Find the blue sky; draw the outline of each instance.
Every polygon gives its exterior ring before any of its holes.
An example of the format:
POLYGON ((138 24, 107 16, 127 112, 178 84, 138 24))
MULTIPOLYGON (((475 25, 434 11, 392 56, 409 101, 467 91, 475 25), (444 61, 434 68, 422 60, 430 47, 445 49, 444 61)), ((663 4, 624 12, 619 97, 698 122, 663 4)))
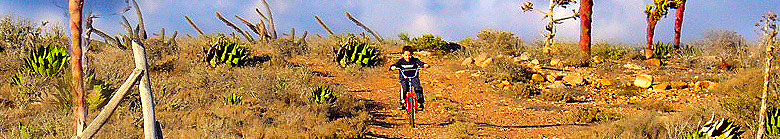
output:
MULTIPOLYGON (((482 29, 500 30, 512 32, 528 42, 541 38, 544 25, 538 13, 522 13, 520 9, 521 0, 356 0, 268 0, 273 10, 278 32, 288 32, 293 27, 298 32, 307 31, 311 33, 326 34, 313 17, 317 15, 337 33, 358 33, 363 31, 345 17, 344 12, 350 12, 366 25, 386 38, 396 38, 398 33, 405 32, 414 35, 429 33, 440 35, 446 40, 455 41, 473 37, 482 29)), ((148 32, 158 33, 163 26, 167 32, 177 31, 195 36, 196 32, 186 22, 184 15, 190 16, 197 25, 206 33, 228 33, 234 31, 216 18, 215 12, 219 12, 241 27, 247 28, 232 16, 238 15, 254 22, 259 22, 259 17, 253 9, 263 7, 259 0, 138 0, 143 12, 148 32)), ((755 41, 759 37, 753 25, 759 20, 761 14, 769 11, 780 12, 780 0, 688 0, 682 38, 684 42, 696 41, 707 30, 733 30, 743 35, 750 41, 755 41)), ((652 0, 595 0, 593 26, 593 38, 597 41, 605 41, 638 44, 644 43, 646 31, 646 23, 643 11, 646 4, 650 4, 652 0)), ((1 0, 0 5, 0 14, 27 18, 34 21, 48 21, 67 27, 67 0, 1 0)), ((123 32, 119 24, 121 18, 118 14, 126 5, 125 0, 86 0, 85 9, 103 17, 95 20, 95 27, 111 34, 123 32)), ((656 29, 656 40, 671 42, 673 35, 674 10, 669 15, 661 20, 656 29)), ((560 26, 557 39, 573 41, 579 39, 579 21, 568 21, 560 26)), ((134 25, 136 16, 133 10, 125 14, 134 25)), ((531 0, 540 8, 548 3, 543 0, 531 0)), ((558 15, 569 14, 571 10, 558 10, 558 15)))

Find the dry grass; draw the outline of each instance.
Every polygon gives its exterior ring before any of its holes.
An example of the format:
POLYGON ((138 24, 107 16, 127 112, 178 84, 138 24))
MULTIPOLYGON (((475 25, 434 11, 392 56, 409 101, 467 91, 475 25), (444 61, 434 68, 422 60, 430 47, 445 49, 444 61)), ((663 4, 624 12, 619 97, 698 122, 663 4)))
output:
MULTIPOLYGON (((367 121, 372 118, 365 110, 365 103, 345 93, 341 86, 330 83, 318 77, 310 67, 289 61, 298 57, 311 57, 321 59, 329 59, 331 38, 309 39, 311 46, 290 46, 284 39, 266 44, 249 44, 253 57, 248 66, 232 68, 228 67, 211 68, 203 59, 203 49, 208 41, 207 37, 177 39, 178 44, 169 46, 158 37, 145 41, 150 62, 152 83, 155 94, 157 114, 165 135, 170 138, 341 138, 358 138, 367 133, 367 121), (311 101, 311 91, 320 86, 329 86, 335 89, 338 100, 333 104, 318 104, 311 101), (223 97, 233 93, 242 96, 244 102, 236 105, 225 105, 223 97)), ((10 79, 5 77, 0 80, 0 107, 0 119, 16 119, 0 122, 0 138, 64 138, 71 135, 71 109, 51 103, 34 103, 52 99, 45 97, 36 98, 37 94, 24 92, 36 92, 53 93, 59 86, 49 87, 52 82, 68 81, 67 76, 56 78, 43 78, 35 76, 21 76, 32 81, 24 85, 9 85, 10 79)), ((118 49, 100 42, 94 42, 90 48, 88 69, 94 73, 94 84, 89 84, 88 89, 97 84, 106 85, 106 89, 117 88, 124 81, 134 67, 131 51, 118 49)), ((100 138, 142 138, 140 111, 136 89, 131 89, 130 96, 126 98, 96 137, 100 138)), ((0 71, 4 77, 18 72, 21 64, 21 49, 6 49, 0 53, 0 58, 7 59, 0 64, 0 71)), ((90 94, 90 102, 96 104, 110 96, 94 94, 90 94)), ((93 118, 98 111, 93 109, 90 114, 93 118)), ((87 90, 93 93, 103 93, 99 91, 87 90)), ((372 71, 372 69, 357 71, 372 71)))

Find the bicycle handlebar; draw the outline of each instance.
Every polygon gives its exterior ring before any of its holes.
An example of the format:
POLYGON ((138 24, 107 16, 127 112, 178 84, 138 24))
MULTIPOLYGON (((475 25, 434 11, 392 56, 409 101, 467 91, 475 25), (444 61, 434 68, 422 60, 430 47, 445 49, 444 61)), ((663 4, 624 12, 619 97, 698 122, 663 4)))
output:
POLYGON ((424 69, 422 68, 414 68, 408 69, 398 68, 398 71, 399 69, 401 75, 405 78, 410 79, 408 78, 413 78, 419 75, 419 70, 424 69), (404 73, 407 71, 415 71, 415 72, 414 76, 408 76, 404 73))

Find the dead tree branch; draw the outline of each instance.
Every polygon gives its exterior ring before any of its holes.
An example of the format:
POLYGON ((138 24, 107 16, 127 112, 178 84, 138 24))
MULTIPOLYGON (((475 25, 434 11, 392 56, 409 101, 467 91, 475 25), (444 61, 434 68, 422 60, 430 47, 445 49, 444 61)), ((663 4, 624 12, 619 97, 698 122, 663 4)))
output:
POLYGON ((263 38, 264 34, 261 34, 261 32, 257 30, 256 26, 244 19, 237 15, 234 16, 241 21, 243 23, 249 27, 254 33, 258 34, 261 38, 260 37, 261 41, 263 39, 265 38, 263 38))
POLYGON ((121 101, 127 94, 132 86, 134 86, 141 78, 143 71, 142 69, 135 69, 132 73, 114 94, 106 105, 103 110, 101 110, 97 117, 89 124, 83 134, 83 137, 88 138, 92 138, 98 130, 100 130, 106 122, 116 109, 121 101))
POLYGON ((333 31, 330 29, 329 28, 318 16, 315 16, 315 18, 318 22, 329 34, 330 35, 334 35, 333 31))
POLYGON ((379 35, 374 32, 369 28, 360 22, 355 18, 348 12, 346 12, 346 16, 358 26, 362 27, 363 28, 368 32, 371 33, 376 40, 380 42, 384 40, 379 35))
POLYGON ((277 39, 277 32, 276 30, 274 21, 272 11, 267 1, 266 0, 262 0, 263 3, 266 8, 266 10, 268 14, 268 19, 273 39, 277 39))
POLYGON ((142 14, 140 8, 137 3, 136 0, 132 0, 133 3, 138 17, 139 23, 139 28, 138 37, 143 40, 146 40, 148 38, 147 35, 145 28, 142 14))
POLYGON ((249 33, 239 28, 234 24, 226 19, 218 12, 216 12, 216 16, 228 26, 231 27, 238 32, 243 35, 245 39, 250 42, 254 42, 254 40, 252 36, 248 34, 249 33))
POLYGON ((187 16, 185 16, 185 18, 189 23, 199 34, 200 35, 204 35, 204 34, 192 20, 187 16))

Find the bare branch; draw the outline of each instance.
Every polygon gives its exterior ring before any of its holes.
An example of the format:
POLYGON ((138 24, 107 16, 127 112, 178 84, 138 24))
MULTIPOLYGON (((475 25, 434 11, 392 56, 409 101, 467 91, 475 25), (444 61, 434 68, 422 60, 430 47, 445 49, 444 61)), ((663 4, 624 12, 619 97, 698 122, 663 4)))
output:
POLYGON ((103 110, 101 110, 97 117, 89 124, 83 133, 83 137, 92 138, 98 130, 100 130, 116 109, 121 101, 127 94, 132 86, 134 86, 141 78, 143 71, 142 69, 135 69, 131 74, 126 80, 114 94, 106 105, 103 110))
POLYGON ((199 34, 200 35, 204 35, 204 34, 192 20, 191 22, 191 19, 187 16, 185 16, 185 18, 190 24, 199 34))
POLYGON ((145 28, 142 14, 140 8, 137 3, 136 0, 132 0, 138 17, 140 30, 138 36, 141 39, 146 40, 147 38, 147 34, 145 28))
POLYGON ((273 17, 272 11, 269 5, 266 0, 262 0, 263 3, 266 8, 266 10, 268 13, 268 19, 272 34, 273 34, 273 39, 276 39, 278 37, 277 34, 273 17))
POLYGON ((234 16, 241 21, 250 28, 250 30, 257 34, 261 37, 264 35, 260 33, 255 26, 256 25, 254 25, 246 20, 237 15, 234 16))
POLYGON ((133 31, 132 27, 124 15, 122 16, 123 22, 125 24, 121 24, 124 29, 128 32, 128 36, 130 36, 132 38, 136 38, 133 36, 136 36, 133 31))
POLYGON ((346 12, 346 16, 351 20, 357 25, 363 28, 368 32, 372 34, 377 40, 378 41, 383 41, 383 39, 377 34, 356 19, 348 12, 346 12))
POLYGON ((238 32, 243 35, 245 39, 250 42, 254 42, 254 39, 245 31, 241 29, 236 26, 231 22, 226 19, 218 12, 216 12, 216 15, 218 18, 219 19, 225 23, 230 27, 231 27, 238 32))
POLYGON ((324 22, 317 16, 315 16, 315 18, 319 23, 330 35, 334 35, 334 34, 324 22))

